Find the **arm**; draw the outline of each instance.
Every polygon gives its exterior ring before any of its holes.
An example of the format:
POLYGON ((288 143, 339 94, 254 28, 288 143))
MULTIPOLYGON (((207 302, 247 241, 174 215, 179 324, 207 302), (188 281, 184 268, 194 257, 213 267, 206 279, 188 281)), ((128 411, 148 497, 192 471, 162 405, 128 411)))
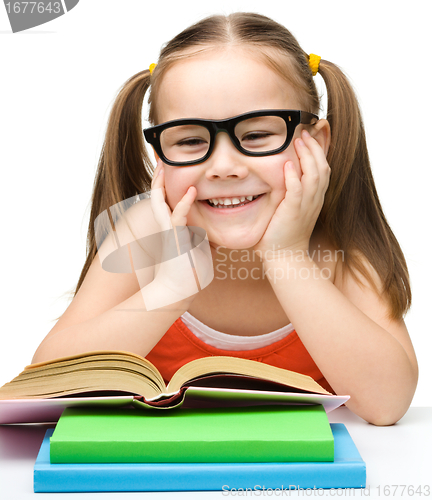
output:
MULTIPOLYGON (((297 174, 293 165, 285 164, 286 195, 276 211, 262 239, 255 249, 263 256, 271 255, 270 249, 280 249, 272 259, 263 259, 267 275, 277 297, 305 346, 327 380, 337 393, 351 395, 347 406, 364 419, 377 425, 390 425, 400 419, 408 409, 417 384, 418 370, 415 354, 404 322, 389 320, 389 304, 372 290, 371 286, 359 275, 362 286, 357 285, 353 275, 346 274, 344 281, 339 271, 333 284, 308 255, 309 241, 323 203, 331 172, 324 154, 329 135, 324 134, 326 126, 317 126, 316 140, 303 132, 303 144, 296 141, 295 145, 301 168, 302 176, 297 174)), ((376 285, 381 288, 378 278, 375 272, 376 285)))
MULTIPOLYGON (((35 353, 32 362, 35 363, 59 357, 68 356, 95 350, 122 350, 136 353, 143 356, 147 355, 178 317, 186 311, 194 297, 190 297, 179 302, 153 311, 146 311, 139 284, 134 274, 120 274, 108 273, 101 268, 98 255, 96 256, 79 291, 68 308, 42 342, 35 353)), ((153 281, 147 285, 149 293, 164 293, 157 282, 153 281)))
POLYGON ((375 425, 391 425, 404 415, 410 404, 417 384, 418 370, 415 353, 404 322, 387 319, 388 305, 363 279, 363 287, 358 286, 352 275, 348 275, 343 282, 337 277, 335 284, 330 281, 311 258, 305 255, 304 259, 289 257, 278 262, 268 262, 264 264, 276 295, 306 348, 329 383, 337 394, 348 394, 352 397, 346 404, 353 412, 375 425), (276 268, 285 269, 285 279, 272 279, 276 268))
MULTIPOLYGON (((162 337, 176 319, 187 310, 198 291, 196 273, 191 268, 186 254, 181 256, 187 260, 183 270, 175 258, 162 263, 154 281, 152 268, 140 269, 134 273, 109 273, 102 268, 99 255, 108 255, 117 248, 113 243, 114 239, 107 237, 101 247, 88 272, 80 289, 68 308, 54 327, 45 338, 34 355, 33 362, 39 362, 59 357, 73 355, 94 350, 124 350, 146 356, 162 337)), ((140 234, 139 228, 144 219, 147 234, 156 234, 161 230, 160 221, 156 222, 153 213, 157 219, 160 211, 166 219, 161 222, 180 226, 185 225, 186 216, 196 196, 196 190, 189 190, 171 213, 165 204, 164 197, 155 197, 161 205, 155 207, 152 199, 152 207, 146 200, 132 207, 116 227, 117 235, 132 234, 140 234)), ((152 189, 163 188, 163 176, 153 183, 152 189)), ((202 261, 197 260, 200 270, 202 261)), ((144 256, 149 255, 143 247, 144 256)), ((210 265, 204 258, 204 265, 210 265)))

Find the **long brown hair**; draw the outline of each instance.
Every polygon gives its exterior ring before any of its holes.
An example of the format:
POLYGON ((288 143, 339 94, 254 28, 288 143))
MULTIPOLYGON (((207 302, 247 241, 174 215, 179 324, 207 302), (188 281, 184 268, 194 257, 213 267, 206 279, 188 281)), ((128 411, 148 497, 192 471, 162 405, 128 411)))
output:
MULTIPOLYGON (((112 205, 150 189, 153 167, 145 149, 141 123, 141 113, 144 96, 149 87, 149 122, 157 123, 157 96, 159 84, 168 68, 178 60, 206 50, 232 45, 252 50, 292 85, 304 110, 317 113, 321 104, 308 62, 308 56, 300 47, 297 41, 286 28, 265 16, 249 13, 236 13, 228 16, 211 16, 189 27, 174 38, 162 49, 157 66, 152 75, 147 69, 135 75, 127 81, 118 94, 111 112, 94 185, 87 243, 87 257, 75 291, 79 289, 97 252, 94 227, 95 218, 112 205)), ((343 271, 357 269, 377 292, 389 298, 391 306, 391 318, 400 319, 411 306, 411 293, 407 266, 401 249, 384 215, 376 190, 370 166, 362 118, 354 91, 342 71, 333 63, 321 59, 319 70, 328 91, 327 119, 330 124, 332 137, 327 159, 331 168, 331 178, 318 222, 335 248, 343 251, 343 271), (368 269, 362 262, 363 257, 372 265, 382 282, 382 289, 378 290, 368 269)))

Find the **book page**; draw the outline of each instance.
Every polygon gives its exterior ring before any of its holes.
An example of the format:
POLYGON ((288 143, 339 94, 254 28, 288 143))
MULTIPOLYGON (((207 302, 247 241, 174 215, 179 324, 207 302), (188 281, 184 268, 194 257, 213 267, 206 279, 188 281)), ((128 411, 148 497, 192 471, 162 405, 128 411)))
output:
POLYGON ((254 377, 272 381, 292 387, 314 393, 323 394, 331 394, 323 388, 316 382, 312 378, 308 376, 255 361, 245 359, 226 356, 212 356, 193 361, 183 366, 175 373, 167 387, 169 393, 175 393, 184 385, 188 382, 199 376, 218 373, 229 373, 254 377))
POLYGON ((27 366, 23 372, 0 389, 0 399, 54 397, 61 395, 95 391, 120 391, 143 395, 147 397, 155 397, 166 390, 164 380, 154 365, 145 359, 137 355, 121 351, 95 351, 72 357, 62 358, 27 366))

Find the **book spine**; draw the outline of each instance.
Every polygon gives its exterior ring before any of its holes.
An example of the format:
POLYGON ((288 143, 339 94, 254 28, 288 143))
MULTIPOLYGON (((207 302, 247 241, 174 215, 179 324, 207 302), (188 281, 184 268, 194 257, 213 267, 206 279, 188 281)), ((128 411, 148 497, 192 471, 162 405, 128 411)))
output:
POLYGON ((304 488, 364 488, 366 484, 366 467, 348 432, 343 424, 330 424, 335 438, 335 462, 312 463, 200 464, 50 464, 50 440, 53 430, 48 430, 37 459, 34 470, 34 492, 79 492, 168 491, 228 491, 235 488, 249 489, 260 495, 262 490, 279 488, 283 491, 304 488))
POLYGON ((181 464, 173 464, 162 466, 155 464, 145 464, 141 466, 134 464, 107 464, 106 466, 85 464, 56 465, 54 469, 34 469, 34 492, 149 491, 227 491, 241 488, 254 490, 274 488, 360 488, 366 486, 366 473, 364 463, 352 464, 297 464, 199 464, 195 465, 181 464))
POLYGON ((366 486, 366 473, 364 463, 352 464, 337 464, 323 463, 319 464, 201 464, 194 466, 183 464, 173 464, 163 467, 153 464, 139 466, 135 465, 108 464, 104 466, 96 465, 57 465, 54 470, 36 469, 34 475, 34 492, 80 492, 137 491, 228 491, 232 489, 246 488, 256 491, 265 488, 269 489, 324 488, 360 488, 366 486))
POLYGON ((331 462, 334 458, 334 443, 330 436, 328 440, 305 441, 301 440, 289 442, 279 441, 201 441, 189 441, 169 442, 163 441, 141 442, 119 441, 106 442, 51 440, 51 464, 69 463, 204 463, 211 462, 215 463, 262 462, 331 462))

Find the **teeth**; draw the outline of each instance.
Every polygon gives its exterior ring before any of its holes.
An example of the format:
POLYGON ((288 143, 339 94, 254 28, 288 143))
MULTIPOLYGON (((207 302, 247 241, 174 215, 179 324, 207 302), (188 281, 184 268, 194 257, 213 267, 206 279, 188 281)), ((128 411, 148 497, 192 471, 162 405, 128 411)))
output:
POLYGON ((216 206, 218 205, 227 206, 237 205, 243 203, 247 200, 252 201, 258 197, 258 195, 255 196, 251 195, 245 197, 245 196, 229 198, 221 199, 223 198, 216 199, 216 198, 207 200, 213 205, 216 206))

